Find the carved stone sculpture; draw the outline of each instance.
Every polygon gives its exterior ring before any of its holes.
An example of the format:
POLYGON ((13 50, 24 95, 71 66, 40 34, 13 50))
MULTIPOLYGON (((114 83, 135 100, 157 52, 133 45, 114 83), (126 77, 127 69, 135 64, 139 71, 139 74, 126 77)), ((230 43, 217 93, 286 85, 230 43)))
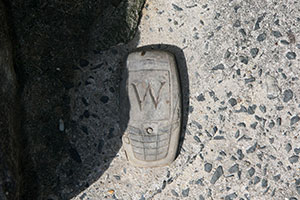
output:
POLYGON ((123 81, 121 85, 121 103, 122 117, 127 119, 123 119, 127 124, 123 138, 123 143, 127 157, 130 163, 136 166, 147 167, 163 166, 169 164, 175 159, 180 132, 181 122, 181 93, 178 73, 174 56, 171 53, 155 50, 149 51, 140 51, 131 53, 127 59, 126 68, 123 74, 123 81))

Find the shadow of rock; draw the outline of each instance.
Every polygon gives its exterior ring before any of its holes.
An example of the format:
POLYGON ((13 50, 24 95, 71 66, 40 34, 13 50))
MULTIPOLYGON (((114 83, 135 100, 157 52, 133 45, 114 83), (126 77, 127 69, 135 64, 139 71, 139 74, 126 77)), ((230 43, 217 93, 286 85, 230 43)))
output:
POLYGON ((20 141, 21 139, 20 174, 22 180, 17 183, 21 189, 20 199, 71 199, 100 176, 118 151, 121 145, 120 136, 116 137, 117 122, 108 120, 117 113, 108 113, 116 108, 113 105, 117 88, 119 67, 127 49, 121 46, 111 47, 121 43, 127 43, 135 34, 144 0, 139 1, 125 0, 103 1, 84 0, 76 1, 47 1, 4 0, 5 5, 8 12, 8 22, 13 43, 15 67, 18 81, 20 85, 19 91, 22 107, 20 141), (78 105, 78 101, 73 99, 74 91, 80 91, 80 80, 84 79, 88 76, 87 80, 81 84, 95 90, 92 94, 101 104, 95 104, 95 109, 86 110, 85 104, 92 104, 81 99, 85 106, 78 105), (93 82, 87 69, 96 70, 101 79, 101 84, 92 88, 93 82), (90 66, 94 62, 101 62, 104 60, 106 68, 98 70, 92 68, 98 66, 90 66), (102 138, 103 134, 115 141, 114 145, 108 144, 113 148, 107 148, 106 139, 102 138), (96 138, 92 138, 92 125, 94 121, 97 128, 94 131, 96 138), (92 51, 94 61, 87 59, 92 51), (84 121, 95 118, 87 123, 85 130, 84 121), (114 57, 114 60, 105 60, 106 57, 114 57), (111 83, 114 87, 106 89, 111 83), (80 109, 84 109, 83 113, 79 114, 80 109), (81 137, 83 132, 87 137, 81 137), (111 94, 111 101, 108 99, 111 94))

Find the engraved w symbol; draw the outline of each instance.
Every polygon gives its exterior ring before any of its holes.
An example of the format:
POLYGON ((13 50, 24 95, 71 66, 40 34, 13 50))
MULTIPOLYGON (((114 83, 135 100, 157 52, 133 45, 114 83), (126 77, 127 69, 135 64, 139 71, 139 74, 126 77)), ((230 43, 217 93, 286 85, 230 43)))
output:
POLYGON ((147 85, 146 90, 143 96, 141 98, 139 91, 137 87, 137 84, 133 83, 132 84, 133 87, 138 101, 141 112, 143 109, 145 100, 148 93, 149 92, 151 99, 155 107, 156 110, 159 102, 159 100, 161 91, 166 82, 160 82, 160 87, 158 91, 158 92, 156 97, 155 95, 152 88, 150 83, 148 83, 148 87, 147 85))

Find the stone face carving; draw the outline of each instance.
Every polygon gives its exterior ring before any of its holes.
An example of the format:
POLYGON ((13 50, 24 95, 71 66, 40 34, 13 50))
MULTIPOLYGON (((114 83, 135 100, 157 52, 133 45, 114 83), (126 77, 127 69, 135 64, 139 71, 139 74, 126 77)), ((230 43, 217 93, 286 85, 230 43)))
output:
POLYGON ((126 65, 126 69, 123 74, 123 81, 121 86, 124 90, 123 92, 121 88, 121 102, 122 118, 127 118, 122 120, 124 127, 125 131, 123 137, 123 143, 129 162, 134 165, 144 167, 150 167, 161 166, 169 164, 175 159, 180 132, 181 122, 181 92, 178 73, 174 56, 171 53, 155 50, 149 51, 140 51, 129 54, 126 65), (124 125, 125 121, 128 125, 124 125))

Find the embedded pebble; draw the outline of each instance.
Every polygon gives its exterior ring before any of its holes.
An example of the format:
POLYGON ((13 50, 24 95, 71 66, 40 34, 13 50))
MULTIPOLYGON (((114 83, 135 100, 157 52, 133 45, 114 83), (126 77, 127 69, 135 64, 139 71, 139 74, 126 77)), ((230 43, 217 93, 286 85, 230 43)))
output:
POLYGON ((259 49, 257 48, 252 48, 251 50, 250 48, 250 53, 253 59, 254 58, 257 56, 257 55, 259 51, 259 49))
POLYGON ((220 64, 216 65, 216 66, 211 69, 213 70, 223 70, 225 68, 223 64, 220 64))
POLYGON ((282 34, 278 31, 272 31, 272 35, 276 37, 277 38, 282 37, 282 34))
POLYGON ((233 166, 229 168, 228 172, 231 173, 233 173, 238 172, 239 168, 239 165, 238 164, 234 164, 233 166))
POLYGON ((260 105, 259 108, 261 112, 266 113, 266 106, 264 105, 260 105))
POLYGON ((252 166, 248 171, 249 176, 251 177, 255 174, 255 170, 252 166))
POLYGON ((296 53, 294 52, 288 52, 287 51, 286 56, 289 60, 294 60, 296 57, 296 53))
POLYGON ((197 101, 205 101, 205 98, 203 94, 202 93, 198 96, 197 97, 197 101))
POLYGON ((210 171, 211 173, 212 168, 212 164, 208 163, 205 163, 204 168, 205 171, 209 173, 210 171))
POLYGON ((237 105, 237 100, 233 98, 230 98, 228 101, 228 102, 232 107, 236 105, 237 105))
POLYGON ((292 156, 288 158, 288 159, 291 164, 297 163, 299 159, 299 156, 295 155, 292 156))
POLYGON ((295 117, 294 115, 291 119, 290 124, 291 126, 295 124, 300 121, 300 118, 297 114, 295 117))
POLYGON ((290 101, 293 97, 293 91, 290 89, 288 89, 284 91, 283 96, 283 101, 286 102, 290 101))
POLYGON ((237 194, 235 193, 233 193, 225 196, 225 200, 234 200, 237 196, 237 194))
POLYGON ((215 184, 219 178, 223 175, 224 171, 223 173, 223 167, 222 166, 218 166, 213 175, 210 182, 211 184, 215 184))
POLYGON ((257 36, 257 41, 261 42, 265 40, 267 35, 265 34, 267 33, 262 33, 257 36))
POLYGON ((182 190, 182 196, 184 197, 188 197, 190 189, 191 188, 186 188, 188 189, 182 190))

